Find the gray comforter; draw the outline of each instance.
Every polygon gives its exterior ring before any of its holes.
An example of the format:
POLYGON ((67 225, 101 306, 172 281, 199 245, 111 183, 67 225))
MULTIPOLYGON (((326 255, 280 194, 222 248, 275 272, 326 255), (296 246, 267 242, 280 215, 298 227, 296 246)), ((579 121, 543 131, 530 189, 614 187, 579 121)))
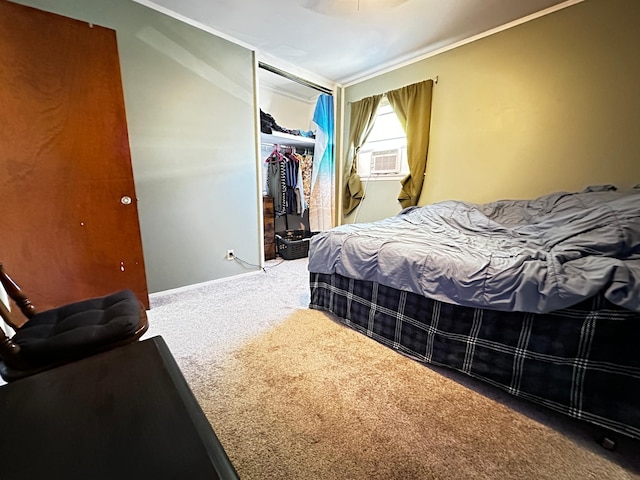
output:
POLYGON ((499 310, 512 310, 542 313, 568 307, 602 291, 609 301, 627 309, 640 312, 640 188, 622 192, 610 186, 591 187, 580 193, 555 193, 532 200, 504 200, 486 204, 446 201, 422 207, 411 207, 390 218, 372 223, 344 225, 311 237, 309 252, 309 271, 330 274, 334 273, 361 280, 369 280, 398 289, 413 292, 448 303, 499 310))

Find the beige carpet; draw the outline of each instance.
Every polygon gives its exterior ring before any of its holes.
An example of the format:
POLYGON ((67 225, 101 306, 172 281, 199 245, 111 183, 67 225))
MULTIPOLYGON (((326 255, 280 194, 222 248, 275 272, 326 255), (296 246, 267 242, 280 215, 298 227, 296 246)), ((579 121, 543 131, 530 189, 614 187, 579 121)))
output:
POLYGON ((298 308, 282 322, 262 333, 222 358, 212 358, 207 365, 200 356, 180 358, 180 364, 189 383, 242 479, 554 479, 639 479, 638 469, 594 443, 585 445, 553 428, 417 363, 335 322, 327 313, 298 308))

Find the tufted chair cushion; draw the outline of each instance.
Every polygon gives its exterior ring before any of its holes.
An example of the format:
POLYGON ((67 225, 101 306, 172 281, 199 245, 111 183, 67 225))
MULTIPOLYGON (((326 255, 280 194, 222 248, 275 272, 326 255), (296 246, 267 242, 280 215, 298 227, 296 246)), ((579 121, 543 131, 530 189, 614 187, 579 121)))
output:
POLYGON ((12 337, 12 341, 20 346, 22 356, 32 366, 86 356, 132 336, 139 326, 141 306, 135 294, 129 290, 122 290, 105 296, 86 300, 45 311, 34 316, 12 337))

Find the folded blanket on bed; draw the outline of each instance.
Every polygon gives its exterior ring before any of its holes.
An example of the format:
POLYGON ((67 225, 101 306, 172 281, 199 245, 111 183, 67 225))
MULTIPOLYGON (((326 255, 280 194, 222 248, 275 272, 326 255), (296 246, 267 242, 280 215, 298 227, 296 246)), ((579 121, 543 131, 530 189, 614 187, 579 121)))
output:
POLYGON ((569 307, 602 291, 608 300, 624 308, 640 312, 640 187, 624 192, 608 186, 590 188, 578 193, 559 192, 528 200, 503 200, 485 204, 451 201, 405 209, 396 216, 375 222, 340 226, 311 237, 309 252, 309 271, 328 274, 334 273, 360 280, 368 280, 399 289, 417 293, 436 300, 461 305, 499 310, 543 313, 569 307))

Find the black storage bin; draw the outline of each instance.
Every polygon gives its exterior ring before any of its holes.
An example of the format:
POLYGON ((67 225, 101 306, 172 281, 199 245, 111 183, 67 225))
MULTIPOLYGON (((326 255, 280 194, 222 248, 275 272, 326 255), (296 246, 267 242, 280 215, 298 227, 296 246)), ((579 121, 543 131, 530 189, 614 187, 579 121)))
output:
POLYGON ((276 232, 276 253, 280 255, 283 259, 290 260, 306 257, 308 256, 309 244, 309 239, 313 234, 312 232, 305 230, 285 230, 287 231, 276 232))

